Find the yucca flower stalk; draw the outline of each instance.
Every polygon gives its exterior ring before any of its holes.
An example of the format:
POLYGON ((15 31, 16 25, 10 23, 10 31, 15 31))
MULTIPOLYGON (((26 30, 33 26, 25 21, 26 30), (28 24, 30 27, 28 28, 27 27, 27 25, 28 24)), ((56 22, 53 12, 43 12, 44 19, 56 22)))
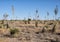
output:
POLYGON ((49 18, 49 12, 47 12, 47 19, 49 20, 48 16, 49 18))
POLYGON ((35 24, 35 26, 38 27, 38 21, 37 21, 39 16, 38 15, 38 10, 36 10, 36 14, 35 19, 36 17, 35 21, 36 19, 35 24))
POLYGON ((56 4, 56 7, 54 11, 55 15, 55 19, 56 21, 56 17, 58 13, 58 6, 56 4))

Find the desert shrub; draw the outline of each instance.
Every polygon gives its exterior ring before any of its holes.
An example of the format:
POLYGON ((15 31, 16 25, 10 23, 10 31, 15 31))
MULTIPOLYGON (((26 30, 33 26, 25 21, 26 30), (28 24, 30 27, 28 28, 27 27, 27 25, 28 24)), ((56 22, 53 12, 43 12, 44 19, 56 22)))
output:
POLYGON ((29 17, 28 20, 28 24, 30 24, 31 19, 29 17))
POLYGON ((13 35, 19 32, 19 30, 15 28, 14 29, 10 29, 10 35, 13 35))
POLYGON ((29 19, 28 17, 28 21, 31 21, 30 17, 29 19))

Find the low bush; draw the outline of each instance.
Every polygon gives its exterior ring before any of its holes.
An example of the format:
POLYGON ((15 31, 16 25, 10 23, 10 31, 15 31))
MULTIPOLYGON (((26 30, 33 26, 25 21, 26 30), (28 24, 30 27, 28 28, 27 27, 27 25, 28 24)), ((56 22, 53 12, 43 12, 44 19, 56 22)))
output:
POLYGON ((10 35, 13 35, 19 32, 19 30, 15 28, 14 29, 10 29, 10 35))

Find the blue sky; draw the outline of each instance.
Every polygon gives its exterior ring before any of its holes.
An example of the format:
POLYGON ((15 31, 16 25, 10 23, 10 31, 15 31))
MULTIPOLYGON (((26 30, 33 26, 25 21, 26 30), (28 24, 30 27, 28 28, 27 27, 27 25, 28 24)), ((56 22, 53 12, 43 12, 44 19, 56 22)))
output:
POLYGON ((60 0, 0 0, 0 19, 3 19, 3 14, 7 13, 9 15, 8 19, 12 19, 13 18, 12 13, 12 7, 11 7, 13 4, 14 8, 14 19, 22 19, 26 18, 26 19, 30 17, 30 18, 34 19, 32 18, 36 18, 35 17, 36 12, 35 12, 37 8, 38 12, 40 21, 41 20, 47 19, 50 18, 48 19, 53 19, 54 14, 54 10, 57 4, 58 6, 58 14, 56 18, 60 17, 60 0), (49 14, 48 18, 45 18, 47 16, 47 12, 49 12, 49 14))

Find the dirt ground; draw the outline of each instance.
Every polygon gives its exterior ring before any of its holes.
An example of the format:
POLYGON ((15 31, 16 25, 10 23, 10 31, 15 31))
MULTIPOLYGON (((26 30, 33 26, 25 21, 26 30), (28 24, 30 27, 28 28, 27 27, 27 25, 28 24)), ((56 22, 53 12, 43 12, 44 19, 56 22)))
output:
POLYGON ((1 20, 0 23, 0 42, 60 42, 60 21, 51 21, 53 20, 49 21, 38 21, 38 27, 35 27, 35 21, 30 21, 30 23, 29 25, 27 21, 27 24, 23 23, 25 22, 21 20, 19 21, 4 21, 4 22, 3 24, 1 20), (16 33, 14 37, 11 37, 10 32, 11 27, 12 29, 17 28, 19 31, 17 35, 16 33), (5 26, 4 24, 8 23, 9 28, 6 28, 6 24, 5 26), (53 33, 52 29, 55 28, 55 31, 53 33), (43 30, 43 28, 44 28, 44 29, 43 30))

